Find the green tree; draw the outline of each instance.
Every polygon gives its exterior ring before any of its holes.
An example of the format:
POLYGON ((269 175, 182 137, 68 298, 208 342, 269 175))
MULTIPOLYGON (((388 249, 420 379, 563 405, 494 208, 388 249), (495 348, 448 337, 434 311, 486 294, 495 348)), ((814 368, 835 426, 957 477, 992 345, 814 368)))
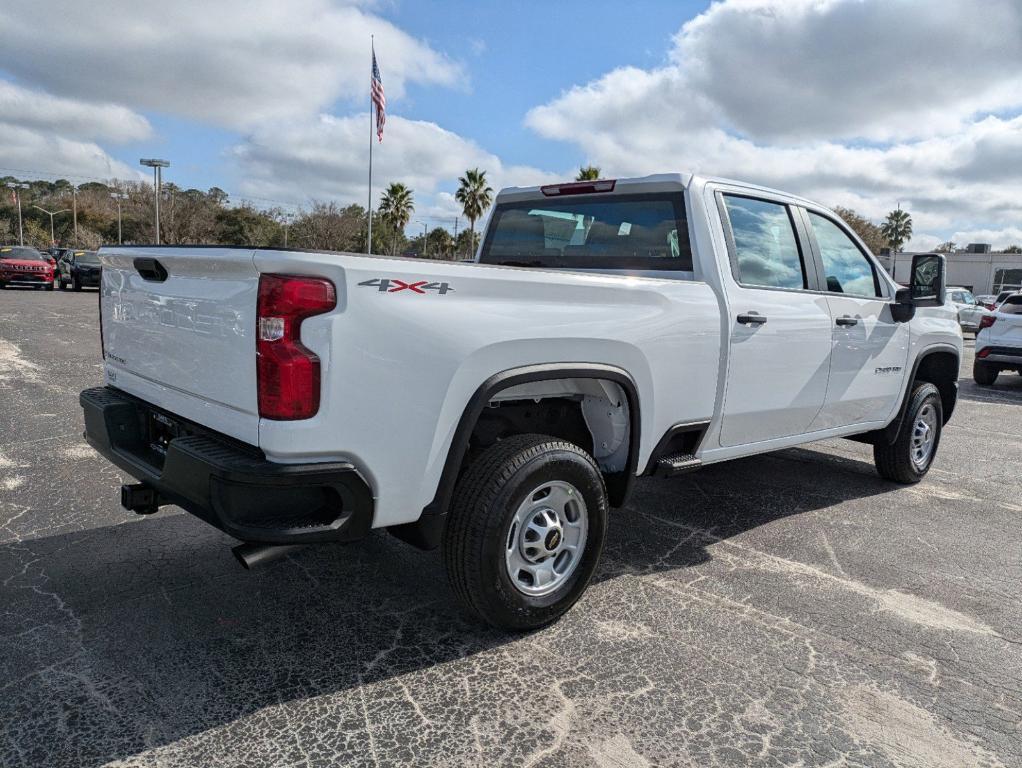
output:
POLYGON ((217 243, 227 245, 276 246, 282 244, 282 233, 279 225, 263 213, 247 205, 220 210, 215 217, 215 229, 214 238, 217 243))
POLYGON ((441 227, 438 227, 429 232, 427 245, 428 249, 428 257, 434 259, 447 259, 451 258, 454 247, 454 239, 452 235, 448 230, 441 227))
POLYGON ((953 241, 947 241, 937 246, 934 250, 938 253, 953 253, 957 248, 957 244, 953 241))
POLYGON ((455 253, 464 258, 473 258, 478 247, 480 238, 479 234, 469 230, 461 230, 456 238, 455 253))
POLYGON ((912 220, 910 214, 899 208, 890 212, 880 227, 881 231, 887 242, 895 253, 901 252, 905 244, 912 238, 912 220))
POLYGON ((1015 244, 1006 247, 1003 251, 1003 253, 1019 254, 1022 253, 1022 246, 1015 244))
POLYGON ((413 192, 402 183, 396 182, 390 184, 381 198, 379 212, 387 223, 392 235, 391 246, 391 256, 397 252, 398 234, 402 234, 409 221, 414 210, 413 192))
POLYGON ((599 167, 591 165, 581 166, 576 178, 575 181, 594 181, 600 179, 601 175, 601 170, 599 167))
POLYGON ((870 221, 852 209, 836 206, 833 210, 859 237, 875 255, 887 246, 887 241, 880 227, 870 221))
POLYGON ((464 214, 470 223, 470 237, 474 242, 476 221, 481 218, 492 202, 493 189, 487 185, 486 172, 476 168, 467 170, 464 176, 459 178, 459 187, 455 194, 455 199, 462 204, 464 214))

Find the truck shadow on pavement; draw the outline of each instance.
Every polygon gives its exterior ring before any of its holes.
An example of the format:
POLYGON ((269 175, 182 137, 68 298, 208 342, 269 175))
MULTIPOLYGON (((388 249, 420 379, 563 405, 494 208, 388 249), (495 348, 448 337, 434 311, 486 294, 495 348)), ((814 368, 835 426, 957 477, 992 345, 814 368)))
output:
POLYGON ((780 454, 726 463, 677 480, 641 480, 629 507, 612 513, 605 561, 587 598, 557 626, 532 635, 511 636, 477 625, 454 604, 438 553, 418 553, 381 532, 356 545, 313 547, 252 573, 239 569, 228 549, 234 541, 177 510, 112 526, 0 545, 0 633, 4 638, 0 664, 4 691, 0 699, 0 765, 95 766, 166 748, 179 759, 204 748, 188 739, 236 724, 254 741, 291 729, 301 738, 302 723, 293 723, 279 705, 321 698, 337 739, 359 739, 372 724, 373 700, 392 695, 375 685, 414 672, 442 675, 437 668, 489 650, 501 654, 462 685, 452 685, 450 677, 470 675, 471 664, 437 682, 438 695, 451 698, 451 717, 471 717, 472 687, 483 677, 523 665, 522 644, 541 644, 556 632, 590 633, 604 603, 599 596, 624 574, 690 568, 710 560, 712 544, 783 517, 821 510, 897 488, 879 479, 866 463, 808 450, 791 450, 780 454))

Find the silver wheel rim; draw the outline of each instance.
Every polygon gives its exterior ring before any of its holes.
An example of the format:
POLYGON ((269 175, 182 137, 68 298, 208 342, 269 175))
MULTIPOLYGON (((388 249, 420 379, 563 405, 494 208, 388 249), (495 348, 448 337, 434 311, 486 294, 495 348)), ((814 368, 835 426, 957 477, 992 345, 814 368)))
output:
POLYGON ((582 559, 586 542, 588 525, 587 510, 583 497, 572 484, 559 480, 542 484, 528 494, 513 516, 505 540, 505 562, 508 575, 512 583, 522 593, 536 597, 547 595, 556 590, 569 579, 582 559))
POLYGON ((937 434, 937 415, 935 407, 930 403, 925 403, 916 415, 913 427, 911 443, 911 459, 916 468, 921 470, 926 468, 931 458, 937 434))

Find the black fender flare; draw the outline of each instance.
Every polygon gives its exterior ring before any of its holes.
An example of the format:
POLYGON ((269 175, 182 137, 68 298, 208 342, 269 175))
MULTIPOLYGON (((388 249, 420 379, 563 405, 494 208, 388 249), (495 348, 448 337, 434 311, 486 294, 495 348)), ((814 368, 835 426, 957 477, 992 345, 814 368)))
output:
POLYGON ((637 386, 629 373, 621 368, 605 364, 572 362, 535 364, 510 369, 493 374, 477 388, 463 410, 450 445, 435 495, 432 501, 424 507, 418 521, 389 528, 394 535, 421 549, 432 549, 439 545, 445 519, 473 430, 487 404, 500 391, 522 384, 545 380, 574 378, 603 379, 619 384, 624 392, 629 405, 629 450, 625 469, 621 472, 605 475, 610 506, 621 507, 626 501, 636 478, 639 449, 640 429, 640 407, 637 386))
MULTIPOLYGON (((937 343, 925 348, 916 358, 913 364, 911 375, 906 380, 906 384, 897 416, 888 426, 874 433, 889 444, 894 444, 906 415, 913 385, 916 380, 919 367, 926 358, 936 353, 951 353, 955 357, 956 363, 960 367, 961 359, 957 348, 950 344, 942 343, 937 343)), ((944 423, 948 421, 955 406, 955 402, 945 404, 944 423)), ((954 386, 957 391, 957 374, 954 381, 954 386)))

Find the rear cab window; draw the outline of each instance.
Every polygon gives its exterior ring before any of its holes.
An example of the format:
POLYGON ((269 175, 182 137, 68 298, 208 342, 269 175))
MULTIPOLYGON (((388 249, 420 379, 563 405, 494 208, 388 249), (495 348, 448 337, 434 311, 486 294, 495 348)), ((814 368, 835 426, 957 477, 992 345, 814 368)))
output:
POLYGON ((644 194, 603 196, 569 195, 497 204, 480 253, 480 263, 497 265, 575 269, 693 271, 693 263, 684 202, 682 193, 650 193, 644 194))
POLYGON ((790 209, 785 203, 729 194, 724 194, 722 198, 730 227, 734 256, 732 267, 735 279, 741 286, 803 290, 809 287, 806 270, 790 209))

